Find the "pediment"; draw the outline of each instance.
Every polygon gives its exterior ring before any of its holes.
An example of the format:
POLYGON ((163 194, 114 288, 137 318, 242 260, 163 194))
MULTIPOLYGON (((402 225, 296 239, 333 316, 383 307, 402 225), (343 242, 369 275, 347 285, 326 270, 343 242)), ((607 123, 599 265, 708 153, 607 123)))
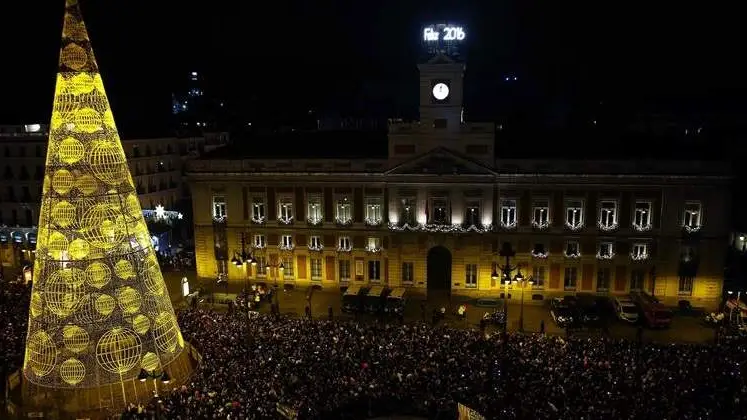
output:
POLYGON ((402 163, 390 169, 385 173, 388 175, 495 175, 496 173, 489 168, 477 162, 444 148, 436 148, 422 155, 402 163))

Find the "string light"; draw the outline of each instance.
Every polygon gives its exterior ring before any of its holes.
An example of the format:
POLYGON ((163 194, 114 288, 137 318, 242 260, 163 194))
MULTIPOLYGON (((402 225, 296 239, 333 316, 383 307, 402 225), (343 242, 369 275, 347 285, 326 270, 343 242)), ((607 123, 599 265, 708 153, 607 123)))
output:
MULTIPOLYGON (((62 45, 53 106, 37 239, 37 249, 23 373, 29 382, 45 387, 66 388, 91 388, 115 383, 124 386, 124 381, 135 378, 144 364, 157 364, 164 367, 179 356, 185 345, 161 273, 101 78, 77 1, 66 0, 62 45)), ((159 209, 153 213, 157 217, 166 217, 166 213, 159 209)))
POLYGON ((444 225, 418 224, 412 224, 406 223, 399 225, 400 224, 389 223, 389 229, 393 231, 409 231, 416 232, 439 233, 487 233, 492 231, 492 225, 486 224, 480 226, 472 225, 465 226, 460 224, 444 225))

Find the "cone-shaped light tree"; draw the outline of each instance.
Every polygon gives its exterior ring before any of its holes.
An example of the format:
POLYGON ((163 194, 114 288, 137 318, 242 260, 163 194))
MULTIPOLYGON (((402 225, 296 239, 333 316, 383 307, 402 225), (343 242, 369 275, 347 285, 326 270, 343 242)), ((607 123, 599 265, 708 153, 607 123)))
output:
POLYGON ((122 382, 137 376, 141 369, 160 372, 183 351, 184 344, 143 216, 88 35, 76 0, 67 0, 43 187, 24 367, 24 376, 35 385, 59 388, 82 388, 122 382))

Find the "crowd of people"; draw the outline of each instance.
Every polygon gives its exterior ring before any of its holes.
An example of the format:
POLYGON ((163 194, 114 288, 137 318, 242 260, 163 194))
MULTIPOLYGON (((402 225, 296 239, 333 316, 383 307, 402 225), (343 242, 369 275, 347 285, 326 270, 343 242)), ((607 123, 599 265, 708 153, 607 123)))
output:
MULTIPOLYGON (((132 407, 122 414, 123 419, 252 419, 277 418, 278 407, 297 415, 298 419, 325 418, 361 418, 397 414, 453 419, 459 402, 489 418, 586 419, 734 419, 747 417, 747 349, 744 342, 725 339, 709 345, 648 344, 598 337, 560 337, 541 334, 510 334, 419 323, 364 322, 253 314, 250 319, 243 310, 220 312, 199 308, 187 308, 177 314, 184 337, 202 351, 203 361, 186 384, 178 384, 144 406, 132 407)), ((18 369, 22 362, 29 290, 24 284, 2 282, 0 309, 2 320, 0 360, 5 374, 18 369)))

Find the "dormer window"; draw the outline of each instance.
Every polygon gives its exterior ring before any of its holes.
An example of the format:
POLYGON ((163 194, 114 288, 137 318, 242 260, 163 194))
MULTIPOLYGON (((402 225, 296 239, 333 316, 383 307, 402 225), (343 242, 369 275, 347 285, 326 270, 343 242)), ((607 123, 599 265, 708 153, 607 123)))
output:
POLYGON ((318 195, 309 195, 307 199, 307 222, 311 225, 318 225, 323 222, 322 203, 322 198, 318 195))
POLYGON ((501 227, 508 229, 514 229, 517 225, 517 201, 513 199, 502 199, 501 202, 501 227))
POLYGON ((278 221, 282 224, 292 224, 294 216, 293 202, 291 197, 280 197, 278 204, 278 221))
POLYGON ((263 224, 266 220, 266 210, 264 197, 256 196, 252 198, 252 222, 258 224, 263 224))
POLYGON ((581 255, 580 250, 580 246, 578 241, 573 240, 571 241, 567 241, 566 244, 564 254, 566 258, 570 258, 575 259, 580 258, 581 255))
POLYGON ((701 229, 702 225, 701 203, 697 202, 686 202, 685 205, 683 220, 683 228, 688 232, 696 232, 701 229))
POLYGON ((652 206, 651 202, 645 201, 636 201, 634 210, 633 219, 633 228, 638 231, 641 232, 650 230, 652 227, 652 206))
POLYGON ((599 243, 597 251, 597 259, 604 260, 608 260, 614 258, 615 253, 614 252, 614 246, 613 242, 609 241, 603 241, 599 243))
POLYGON ((340 225, 348 225, 352 223, 352 205, 351 200, 347 196, 343 196, 337 200, 336 207, 336 223, 340 225))
POLYGON ((351 240, 349 236, 340 236, 338 239, 338 246, 337 251, 340 252, 348 252, 352 251, 352 244, 351 240))
POLYGON ((583 227, 584 221, 583 202, 580 200, 570 200, 566 202, 566 217, 565 224, 567 228, 574 231, 579 230, 583 227))
POLYGON ((478 227, 482 225, 480 215, 480 202, 476 200, 466 202, 465 219, 465 225, 468 227, 473 226, 478 227))
POLYGON ((546 200, 536 200, 533 204, 532 226, 538 229, 543 229, 548 228, 550 224, 549 211, 549 202, 546 200))
POLYGON ((606 231, 610 231, 615 229, 618 227, 617 214, 617 201, 613 200, 604 200, 600 202, 598 226, 601 230, 606 231))
POLYGON ((648 244, 644 243, 633 243, 631 251, 631 259, 635 261, 639 261, 646 260, 649 258, 648 244))
POLYGON ((445 225, 449 223, 450 211, 448 207, 448 200, 444 198, 432 198, 432 203, 431 224, 441 225, 445 225))

